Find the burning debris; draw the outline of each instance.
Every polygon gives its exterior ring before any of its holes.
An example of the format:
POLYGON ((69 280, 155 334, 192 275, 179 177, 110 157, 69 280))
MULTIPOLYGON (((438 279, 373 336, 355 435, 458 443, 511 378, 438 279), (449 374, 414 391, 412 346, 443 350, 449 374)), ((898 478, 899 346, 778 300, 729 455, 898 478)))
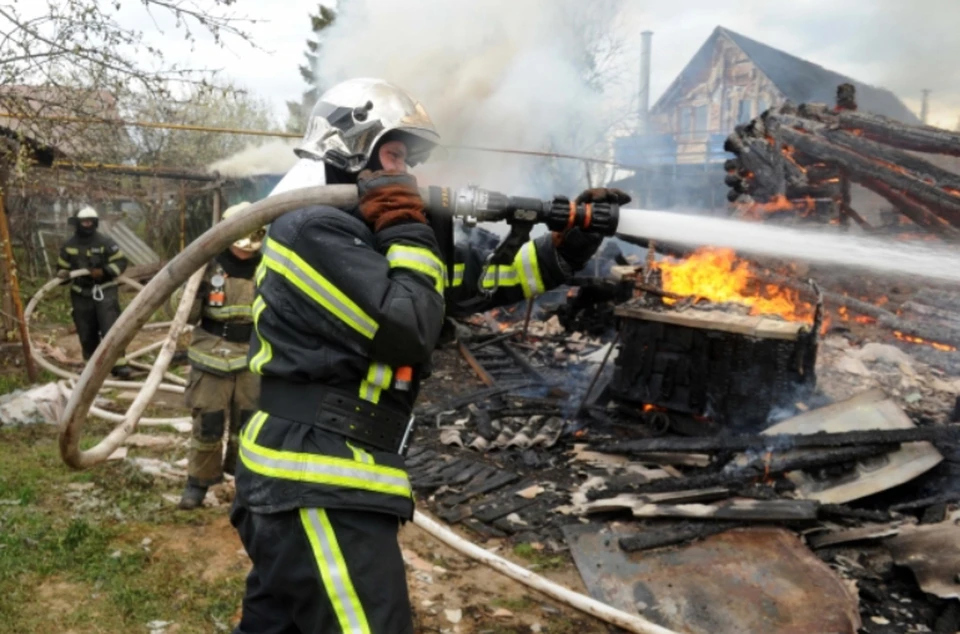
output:
MULTIPOLYGON (((956 297, 947 291, 921 290, 895 312, 893 301, 869 304, 881 312, 860 324, 852 300, 846 313, 826 314, 830 295, 781 273, 778 277, 728 251, 701 250, 682 258, 649 259, 643 267, 615 261, 608 278, 582 278, 567 291, 461 324, 455 357, 485 386, 420 407, 422 441, 410 453, 409 468, 415 485, 437 516, 482 535, 541 544, 547 552, 569 549, 594 597, 672 628, 682 621, 689 631, 861 631, 883 634, 908 627, 946 631, 956 619, 955 598, 926 594, 906 569, 890 564, 895 539, 943 518, 960 499, 960 425, 947 425, 960 385, 910 355, 953 353, 900 339, 882 323, 887 313, 918 328, 917 315, 950 322, 956 297), (727 601, 700 601, 689 585, 708 577, 721 589, 741 578, 784 578, 776 557, 762 554, 769 539, 790 541, 795 595, 790 600, 762 584, 749 590, 749 610, 727 601), (673 591, 656 582, 654 560, 710 561, 673 591), (769 605, 786 620, 758 625, 757 601, 769 605), (893 343, 859 345, 847 330, 854 327, 893 343), (720 551, 740 565, 736 573, 722 562, 720 551), (639 575, 636 561, 651 562, 647 576, 639 575), (790 605, 819 606, 803 612, 790 605)), ((947 579, 918 559, 918 577, 947 579)), ((896 555, 898 562, 908 562, 910 547, 896 555)))

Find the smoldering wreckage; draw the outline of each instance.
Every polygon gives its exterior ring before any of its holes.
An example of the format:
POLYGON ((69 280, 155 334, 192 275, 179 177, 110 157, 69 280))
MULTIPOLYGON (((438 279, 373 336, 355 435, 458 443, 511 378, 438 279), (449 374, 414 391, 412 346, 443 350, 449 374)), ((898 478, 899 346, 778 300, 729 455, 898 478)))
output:
MULTIPOLYGON (((569 553, 592 597, 654 627, 631 631, 720 632, 957 632, 960 626, 960 291, 901 278, 858 275, 773 260, 747 260, 725 249, 697 249, 620 237, 609 240, 590 266, 569 284, 527 303, 450 322, 417 412, 418 428, 406 461, 423 510, 481 540, 492 537, 533 544, 547 552, 569 553)), ((935 239, 951 240, 960 226, 952 184, 957 177, 893 146, 872 163, 881 140, 908 150, 960 155, 960 135, 892 124, 854 111, 788 105, 738 129, 728 142, 730 198, 741 216, 767 222, 863 223, 848 199, 849 180, 871 186, 935 239)), ((79 425, 96 394, 99 369, 93 364, 71 382, 71 402, 54 404, 47 415, 64 421, 68 459, 86 465, 113 455, 135 461, 117 439, 82 453, 76 447, 79 425)), ((204 261, 189 246, 180 257, 180 273, 156 278, 132 303, 116 330, 136 327, 135 309, 156 308, 189 274, 182 264, 204 261)), ((121 436, 133 447, 143 443, 134 419, 121 436)), ((140 461, 142 467, 177 477, 177 467, 140 461)), ((476 227, 467 239, 495 244, 498 238, 476 227)), ((113 331, 103 347, 129 343, 113 331)), ((25 401, 7 398, 4 415, 25 401)), ((240 220, 218 230, 241 232, 240 220)))

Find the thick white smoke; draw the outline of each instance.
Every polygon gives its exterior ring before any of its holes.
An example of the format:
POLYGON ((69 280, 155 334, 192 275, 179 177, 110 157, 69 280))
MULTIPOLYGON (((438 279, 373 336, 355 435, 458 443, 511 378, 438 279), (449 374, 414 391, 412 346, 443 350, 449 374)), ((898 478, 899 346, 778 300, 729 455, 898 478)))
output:
POLYGON ((207 169, 211 172, 218 171, 223 178, 243 178, 260 174, 282 174, 290 170, 298 160, 293 150, 296 145, 294 141, 273 140, 262 144, 250 145, 245 149, 233 155, 209 165, 207 169))
MULTIPOLYGON (((610 95, 601 87, 617 85, 615 81, 602 81, 611 67, 594 68, 597 57, 606 55, 621 0, 473 0, 341 0, 338 20, 324 35, 316 72, 324 86, 353 77, 378 77, 401 86, 422 102, 437 126, 445 144, 527 149, 603 156, 608 149, 612 120, 618 116, 608 106, 610 95)), ((554 193, 575 194, 587 181, 582 163, 450 150, 435 152, 433 160, 416 171, 421 183, 455 186, 474 184, 516 194, 549 196, 554 193)))

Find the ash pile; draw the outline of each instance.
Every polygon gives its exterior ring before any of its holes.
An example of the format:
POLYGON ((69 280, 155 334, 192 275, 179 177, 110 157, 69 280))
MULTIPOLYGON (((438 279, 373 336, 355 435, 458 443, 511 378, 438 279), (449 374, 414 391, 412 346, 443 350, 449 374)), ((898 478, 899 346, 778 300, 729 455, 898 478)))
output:
POLYGON ((570 553, 592 596, 680 632, 955 632, 960 630, 960 434, 959 380, 951 376, 951 363, 928 364, 930 350, 948 361, 954 351, 899 337, 877 320, 860 323, 817 284, 759 285, 760 295, 705 293, 702 279, 691 287, 678 272, 698 254, 672 260, 610 242, 589 274, 532 302, 493 311, 459 323, 417 412, 420 428, 407 462, 418 495, 437 516, 487 539, 502 539, 543 554, 570 553))

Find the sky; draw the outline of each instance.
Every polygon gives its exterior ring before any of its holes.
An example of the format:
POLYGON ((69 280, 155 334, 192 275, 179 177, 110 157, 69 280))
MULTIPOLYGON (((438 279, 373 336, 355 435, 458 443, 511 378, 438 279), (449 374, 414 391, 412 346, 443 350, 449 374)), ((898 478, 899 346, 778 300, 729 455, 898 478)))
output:
MULTIPOLYGON (((793 0, 789 2, 746 0, 722 3, 715 0, 626 0, 618 22, 629 45, 627 67, 636 71, 630 81, 638 82, 640 30, 654 31, 651 81, 652 103, 662 93, 718 24, 866 83, 888 88, 896 93, 913 111, 918 112, 922 89, 931 89, 929 123, 953 129, 960 116, 960 40, 960 0, 793 0)), ((286 116, 285 100, 296 99, 305 87, 296 68, 304 61, 305 41, 310 35, 308 14, 317 8, 317 0, 285 0, 269 3, 236 0, 235 12, 262 21, 247 27, 260 49, 229 38, 225 47, 217 47, 209 38, 201 36, 192 48, 171 34, 170 21, 163 16, 147 16, 138 2, 126 0, 121 19, 144 32, 150 41, 163 47, 169 59, 216 69, 270 102, 280 122, 286 116)), ((398 11, 398 28, 404 18, 414 21, 422 20, 416 11, 400 9, 406 0, 380 0, 398 11)), ((488 0, 434 0, 443 3, 482 3, 488 0)), ((524 4, 548 3, 552 0, 523 0, 524 4)), ((392 56, 403 55, 401 50, 391 49, 392 56)))

